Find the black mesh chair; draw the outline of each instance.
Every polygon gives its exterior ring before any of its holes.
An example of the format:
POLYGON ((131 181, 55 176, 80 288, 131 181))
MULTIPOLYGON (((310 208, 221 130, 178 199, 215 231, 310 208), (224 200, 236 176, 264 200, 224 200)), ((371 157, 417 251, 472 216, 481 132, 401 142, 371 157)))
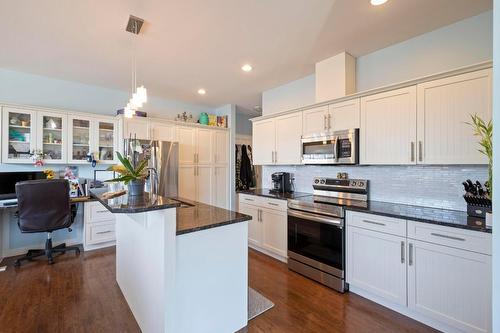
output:
POLYGON ((75 250, 78 255, 80 251, 77 246, 68 246, 64 243, 54 247, 52 245, 51 233, 56 230, 60 229, 67 228, 71 231, 70 227, 73 222, 75 215, 72 210, 69 195, 69 184, 67 180, 61 179, 56 180, 33 180, 16 183, 16 192, 18 203, 18 224, 22 233, 32 233, 47 232, 47 239, 45 245, 45 249, 37 249, 29 250, 26 255, 20 258, 15 261, 15 266, 20 266, 21 262, 25 260, 31 260, 36 257, 46 255, 48 259, 48 264, 53 264, 53 253, 62 253, 75 250))

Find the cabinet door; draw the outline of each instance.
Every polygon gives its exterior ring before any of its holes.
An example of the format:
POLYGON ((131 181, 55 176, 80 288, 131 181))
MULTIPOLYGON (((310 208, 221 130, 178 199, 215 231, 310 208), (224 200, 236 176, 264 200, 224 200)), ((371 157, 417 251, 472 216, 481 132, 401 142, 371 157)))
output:
POLYGON ((4 107, 3 110, 3 120, 2 139, 3 145, 2 149, 3 157, 2 159, 4 163, 33 163, 30 154, 37 149, 36 142, 36 118, 35 111, 31 110, 18 108, 4 107))
POLYGON ((249 244, 260 247, 262 243, 262 224, 259 218, 260 214, 260 210, 255 206, 249 205, 240 201, 239 206, 239 211, 240 213, 248 215, 252 217, 248 224, 248 240, 249 244))
POLYGON ((95 148, 92 150, 97 152, 95 158, 101 163, 109 164, 116 163, 118 160, 116 154, 117 149, 118 151, 117 125, 116 121, 108 119, 104 120, 98 119, 95 120, 95 148))
POLYGON ((301 112, 293 114, 277 117, 275 121, 276 137, 275 162, 277 164, 287 165, 294 164, 301 164, 301 145, 302 123, 302 117, 301 112))
POLYGON ((179 143, 179 164, 191 164, 195 163, 196 143, 196 128, 190 127, 186 127, 179 126, 177 129, 177 139, 179 143))
POLYGON ((198 165, 200 166, 196 166, 196 180, 197 186, 196 184, 197 197, 196 201, 198 201, 207 204, 212 204, 212 197, 214 182, 214 172, 212 166, 202 165, 198 165))
POLYGON ((347 130, 360 127, 360 98, 355 99, 346 101, 329 105, 329 113, 327 121, 328 128, 333 131, 347 130))
POLYGON ((261 209, 262 225, 262 242, 261 246, 267 250, 283 257, 287 257, 287 215, 285 212, 281 212, 268 209, 261 209))
POLYGON ((455 327, 464 332, 491 332, 491 282, 491 256, 476 253, 419 241, 409 240, 408 285, 408 305, 410 309, 455 327))
POLYGON ((88 163, 86 159, 88 153, 92 152, 93 142, 92 142, 94 135, 91 133, 93 132, 92 117, 73 116, 69 115, 68 120, 69 125, 68 142, 69 151, 68 158, 68 162, 74 164, 83 164, 88 163))
POLYGON ((229 160, 229 137, 227 131, 219 131, 219 130, 214 133, 215 138, 214 143, 215 141, 214 152, 214 162, 217 164, 223 164, 227 165, 229 160))
POLYGON ((305 136, 324 132, 328 130, 328 106, 322 106, 302 111, 303 129, 302 134, 305 136))
POLYGON ((214 189, 213 198, 213 204, 218 207, 227 209, 229 205, 228 203, 229 183, 229 175, 227 166, 214 166, 214 172, 215 176, 213 188, 214 189))
POLYGON ((197 156, 196 159, 196 163, 200 165, 209 165, 213 163, 214 154, 213 150, 214 144, 214 130, 201 128, 197 128, 197 141, 196 139, 197 146, 196 152, 197 156))
POLYGON ((123 133, 124 139, 132 138, 143 139, 150 139, 149 121, 145 118, 134 117, 130 119, 125 117, 123 120, 124 128, 123 133))
POLYGON ((347 261, 346 265, 347 273, 347 282, 354 286, 365 290, 390 301, 401 305, 406 306, 407 302, 406 295, 406 238, 377 232, 355 227, 348 225, 347 236, 347 261))
POLYGON ((179 185, 178 192, 179 197, 195 201, 197 200, 196 195, 196 167, 192 165, 179 165, 178 182, 179 185))
POLYGON ((266 119, 268 120, 263 120, 253 123, 253 131, 252 135, 253 149, 253 161, 255 165, 267 165, 274 164, 275 138, 275 119, 266 119))
POLYGON ((52 164, 57 163, 61 164, 67 162, 67 115, 59 113, 42 111, 38 112, 37 127, 37 147, 41 150, 44 155, 45 163, 52 164))
POLYGON ((158 122, 154 121, 156 122, 151 122, 150 126, 151 126, 152 139, 162 141, 175 141, 176 134, 175 131, 175 125, 170 123, 166 123, 158 122))
POLYGON ((360 164, 384 164, 388 165, 411 164, 416 164, 416 86, 404 88, 361 98, 360 155, 360 164))
POLYGON ((476 114, 487 122, 491 119, 492 113, 492 74, 491 69, 488 69, 419 84, 417 88, 418 104, 418 163, 429 164, 487 164, 487 158, 477 150, 481 147, 478 143, 479 139, 474 133, 473 127, 466 123, 471 123, 471 114, 476 114))

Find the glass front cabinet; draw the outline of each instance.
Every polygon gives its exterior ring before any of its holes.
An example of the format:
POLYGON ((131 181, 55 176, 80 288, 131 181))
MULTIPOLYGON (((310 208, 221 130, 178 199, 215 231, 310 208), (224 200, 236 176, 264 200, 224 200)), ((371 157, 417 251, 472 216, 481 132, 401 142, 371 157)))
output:
POLYGON ((5 163, 32 163, 31 154, 36 150, 36 112, 32 110, 9 107, 2 107, 2 161, 5 163))
POLYGON ((42 111, 44 112, 37 112, 37 153, 41 153, 46 164, 59 164, 67 162, 67 114, 48 112, 42 111))

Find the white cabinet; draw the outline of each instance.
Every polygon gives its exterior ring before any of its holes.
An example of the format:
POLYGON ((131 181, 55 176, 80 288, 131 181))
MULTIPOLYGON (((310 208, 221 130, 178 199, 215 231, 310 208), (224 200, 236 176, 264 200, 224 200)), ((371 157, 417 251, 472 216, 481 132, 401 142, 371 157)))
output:
POLYGON ((386 92, 361 98, 360 154, 360 164, 416 164, 416 86, 409 87, 386 92))
POLYGON ((227 166, 214 166, 213 168, 215 177, 213 183, 213 197, 212 204, 215 206, 226 209, 229 208, 229 174, 227 166))
POLYGON ((476 114, 486 121, 491 120, 492 110, 492 69, 478 71, 419 84, 417 88, 418 146, 418 163, 433 164, 487 164, 485 156, 478 152, 478 137, 474 136, 474 129, 468 124, 471 120, 471 114, 476 114))
POLYGON ((263 165, 280 164, 284 165, 297 164, 301 164, 301 149, 302 121, 302 113, 299 112, 270 119, 258 121, 253 123, 253 133, 252 137, 253 143, 253 161, 255 165, 263 165))
POLYGON ((9 107, 3 107, 2 118, 2 161, 5 163, 33 163, 30 154, 37 149, 36 138, 36 124, 37 120, 35 111, 29 109, 9 107))
POLYGON ((361 127, 360 126, 360 101, 359 97, 354 99, 332 104, 329 105, 328 126, 330 130, 335 131, 347 130, 361 127))
POLYGON ((86 202, 84 205, 84 235, 83 246, 85 251, 87 251, 115 245, 115 216, 101 204, 98 202, 86 202))
POLYGON ((207 204, 212 204, 212 200, 214 188, 214 174, 213 167, 209 165, 197 165, 196 168, 196 193, 197 197, 196 201, 201 202, 207 204))
POLYGON ((177 129, 177 139, 179 143, 179 164, 191 164, 196 163, 196 155, 195 157, 196 150, 196 128, 179 126, 177 129))
POLYGON ((67 115, 62 113, 43 111, 39 111, 37 114, 37 146, 44 156, 45 162, 49 164, 56 164, 67 163, 67 132, 68 128, 67 123, 67 115))
POLYGON ((328 130, 328 123, 329 109, 328 105, 313 108, 302 111, 303 126, 303 130, 302 134, 305 136, 312 135, 324 132, 328 130))
POLYGON ((166 122, 161 122, 163 121, 159 120, 154 119, 156 120, 151 120, 150 126, 151 130, 151 135, 153 140, 166 141, 175 141, 176 137, 176 128, 175 124, 166 122))
POLYGON ((214 131, 210 129, 200 128, 196 129, 196 163, 200 165, 211 165, 214 161, 214 131))
POLYGON ((151 139, 150 132, 150 124, 148 118, 136 117, 130 118, 120 117, 123 121, 123 129, 122 133, 123 135, 123 139, 133 138, 142 139, 151 139))
POLYGON ((346 262, 347 268, 347 282, 352 285, 361 288, 379 296, 406 307, 406 265, 405 261, 406 241, 405 237, 391 235, 356 227, 349 225, 347 233, 347 258, 346 262))
POLYGON ((214 133, 214 162, 217 164, 222 164, 227 165, 229 161, 229 136, 227 131, 217 130, 214 133))
POLYGON ((118 137, 117 122, 116 120, 106 119, 106 120, 97 118, 93 121, 94 129, 95 129, 94 136, 94 148, 91 150, 96 153, 94 157, 100 164, 112 164, 118 162, 116 154, 118 147, 118 137))
POLYGON ((408 307, 414 311, 466 332, 491 332, 491 278, 492 274, 491 265, 491 256, 416 240, 409 240, 408 287, 408 307))
POLYGON ((192 165, 184 165, 180 164, 179 167, 178 191, 179 197, 184 198, 195 201, 197 200, 196 191, 196 166, 192 165))
POLYGON ((257 121, 253 123, 252 139, 253 149, 253 163, 256 165, 267 165, 274 164, 275 140, 276 140, 275 127, 275 119, 267 119, 265 120, 257 121))
POLYGON ((255 196, 247 194, 239 194, 239 212, 252 216, 253 218, 249 225, 249 246, 263 253, 285 262, 287 261, 287 210, 286 201, 255 196))

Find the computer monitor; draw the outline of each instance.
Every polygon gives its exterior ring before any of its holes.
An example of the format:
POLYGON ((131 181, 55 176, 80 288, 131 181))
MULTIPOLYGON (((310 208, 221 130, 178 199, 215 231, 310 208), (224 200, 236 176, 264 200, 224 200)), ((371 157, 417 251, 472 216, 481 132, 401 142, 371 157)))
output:
POLYGON ((0 172, 0 200, 16 198, 15 188, 15 184, 21 181, 41 179, 45 179, 46 177, 44 173, 40 171, 34 172, 0 172))

